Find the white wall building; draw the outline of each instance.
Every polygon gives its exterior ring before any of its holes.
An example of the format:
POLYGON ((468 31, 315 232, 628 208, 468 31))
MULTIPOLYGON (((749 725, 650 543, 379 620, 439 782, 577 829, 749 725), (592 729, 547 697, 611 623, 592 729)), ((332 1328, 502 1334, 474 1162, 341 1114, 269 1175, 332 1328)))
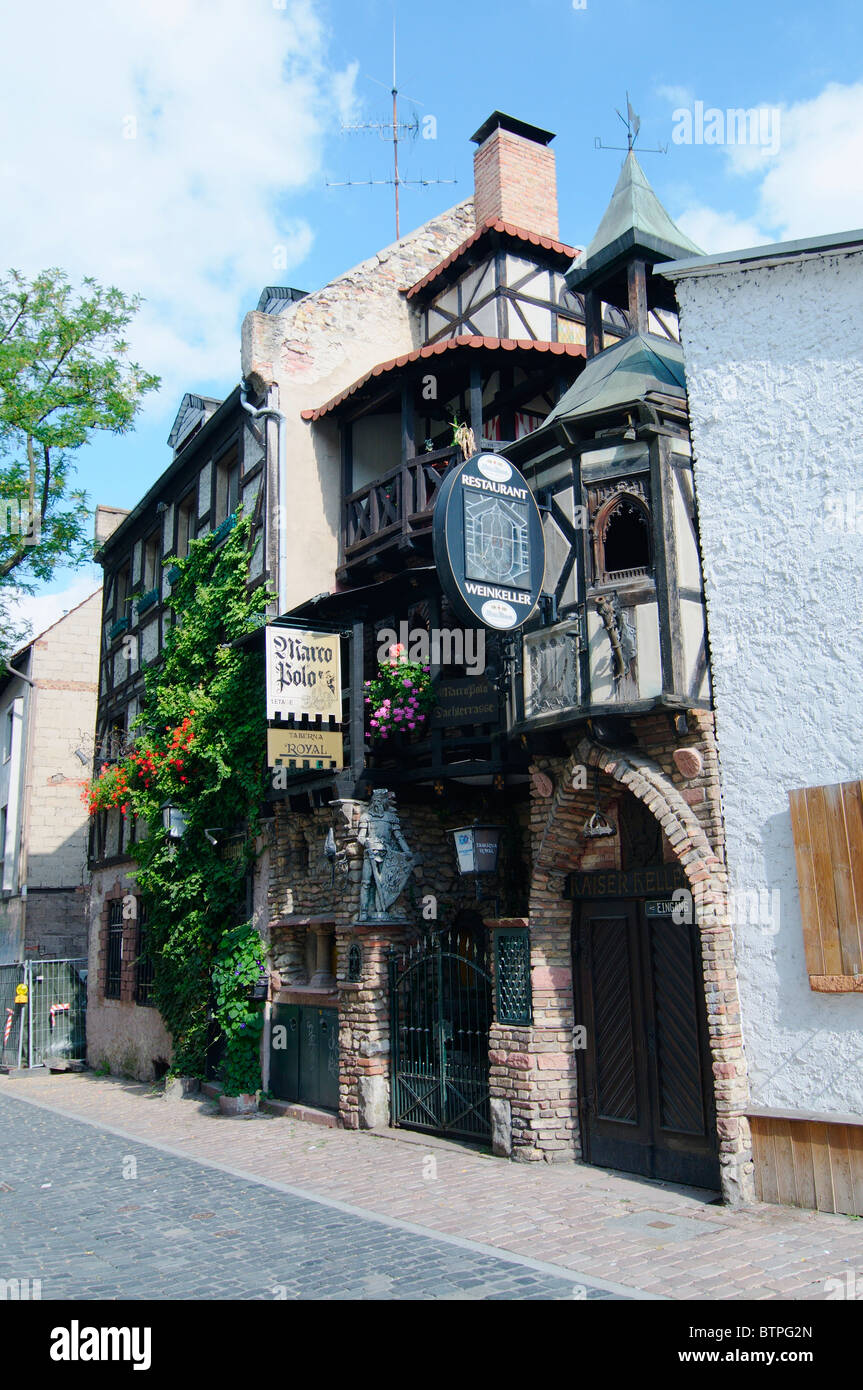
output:
POLYGON ((863 1177, 863 820, 860 797, 863 756, 863 468, 859 435, 860 402, 863 397, 863 231, 670 263, 656 269, 676 283, 686 367, 709 628, 743 1032, 750 1082, 756 1161, 765 1198, 848 1211, 839 1188, 863 1177))

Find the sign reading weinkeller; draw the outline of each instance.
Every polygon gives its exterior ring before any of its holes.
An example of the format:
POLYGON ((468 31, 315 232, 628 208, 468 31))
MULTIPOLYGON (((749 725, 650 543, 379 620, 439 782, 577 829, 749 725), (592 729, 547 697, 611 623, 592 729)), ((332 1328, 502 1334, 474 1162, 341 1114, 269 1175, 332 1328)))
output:
POLYGON ((531 617, 539 600, 545 573, 545 545, 541 518, 534 496, 520 472, 501 454, 480 453, 449 471, 439 490, 433 516, 433 544, 435 561, 444 590, 463 621, 499 630, 519 628, 531 617))
POLYGON ((266 627, 266 684, 267 718, 297 719, 302 717, 341 720, 340 640, 337 634, 272 626, 266 627))

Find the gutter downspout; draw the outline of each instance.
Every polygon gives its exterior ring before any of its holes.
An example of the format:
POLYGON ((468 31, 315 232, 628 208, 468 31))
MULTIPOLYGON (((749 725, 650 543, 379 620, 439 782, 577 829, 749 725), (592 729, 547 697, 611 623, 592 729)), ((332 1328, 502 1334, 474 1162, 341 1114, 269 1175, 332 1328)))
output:
MULTIPOLYGON (((27 898, 27 875, 29 867, 29 855, 26 844, 25 824, 30 802, 30 784, 27 778, 27 752, 33 745, 31 724, 32 712, 32 692, 36 686, 35 680, 7 663, 5 673, 26 683, 27 688, 24 693, 21 721, 19 784, 17 816, 18 840, 15 870, 17 885, 17 895, 20 901, 20 937, 21 955, 23 961, 26 936, 27 898)), ((19 1045, 23 1038, 23 1032, 19 1032, 19 1045)), ((5 844, 0 849, 0 856, 5 850, 5 844)), ((27 1058, 32 1056, 32 1049, 27 1058)))
POLYGON ((259 408, 252 407, 248 399, 247 388, 245 381, 241 383, 240 404, 254 418, 271 417, 276 419, 278 427, 278 471, 277 484, 278 506, 277 518, 278 532, 278 616, 284 614, 288 609, 287 586, 287 418, 281 410, 269 405, 259 408))

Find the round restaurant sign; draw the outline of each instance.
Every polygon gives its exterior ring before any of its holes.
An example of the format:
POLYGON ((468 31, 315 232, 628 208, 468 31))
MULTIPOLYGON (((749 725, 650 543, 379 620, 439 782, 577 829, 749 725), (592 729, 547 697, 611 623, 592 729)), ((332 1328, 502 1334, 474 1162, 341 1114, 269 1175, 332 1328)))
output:
POLYGON ((519 471, 501 454, 480 453, 449 471, 439 489, 433 516, 433 553, 443 589, 464 621, 503 631, 521 627, 533 614, 539 600, 545 573, 545 547, 542 520, 533 494, 519 471))

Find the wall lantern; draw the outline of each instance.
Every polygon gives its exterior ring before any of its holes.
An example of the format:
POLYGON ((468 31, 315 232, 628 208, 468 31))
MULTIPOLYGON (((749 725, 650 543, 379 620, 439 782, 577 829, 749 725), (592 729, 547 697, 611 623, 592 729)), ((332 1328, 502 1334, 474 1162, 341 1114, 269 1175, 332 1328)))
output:
POLYGON ((459 873, 463 875, 473 874, 496 873, 502 828, 498 826, 484 825, 474 821, 472 825, 455 829, 450 832, 454 837, 459 873))
POLYGON ((185 813, 170 800, 166 800, 161 807, 162 823, 169 840, 180 840, 184 837, 187 826, 187 819, 185 813))

